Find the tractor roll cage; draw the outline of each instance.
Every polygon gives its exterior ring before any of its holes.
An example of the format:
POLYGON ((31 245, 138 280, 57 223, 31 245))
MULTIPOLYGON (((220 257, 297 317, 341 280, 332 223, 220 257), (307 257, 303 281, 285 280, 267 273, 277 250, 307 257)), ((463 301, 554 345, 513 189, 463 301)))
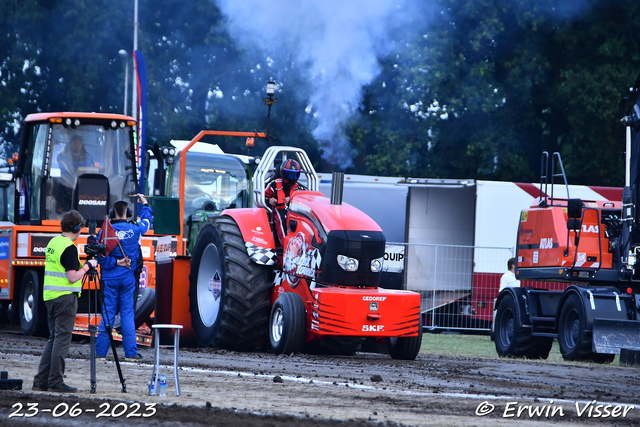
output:
POLYGON ((255 172, 253 181, 254 203, 257 207, 266 208, 270 213, 271 209, 266 203, 264 193, 267 187, 272 181, 278 177, 278 172, 276 164, 279 155, 282 155, 282 163, 289 158, 295 158, 300 163, 301 173, 305 175, 307 179, 307 189, 310 191, 319 191, 319 180, 311 162, 305 151, 299 148, 288 146, 271 146, 265 152, 255 172))

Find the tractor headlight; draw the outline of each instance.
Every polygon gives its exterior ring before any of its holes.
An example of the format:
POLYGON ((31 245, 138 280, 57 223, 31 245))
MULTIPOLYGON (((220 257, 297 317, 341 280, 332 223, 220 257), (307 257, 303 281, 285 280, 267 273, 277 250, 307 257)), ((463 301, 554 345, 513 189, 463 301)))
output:
POLYGON ((372 272, 376 273, 381 271, 383 264, 383 257, 381 257, 371 261, 370 267, 372 272))
POLYGON ((359 261, 357 259, 348 257, 343 255, 337 255, 337 261, 341 268, 346 271, 352 272, 357 270, 359 265, 359 261))

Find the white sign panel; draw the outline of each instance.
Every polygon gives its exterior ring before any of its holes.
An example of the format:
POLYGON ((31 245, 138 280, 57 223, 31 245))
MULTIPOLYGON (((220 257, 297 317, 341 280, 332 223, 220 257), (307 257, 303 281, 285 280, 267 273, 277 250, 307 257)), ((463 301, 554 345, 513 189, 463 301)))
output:
POLYGON ((405 250, 405 246, 401 245, 386 245, 385 250, 382 272, 386 272, 401 273, 404 269, 405 250))
POLYGON ((156 261, 168 260, 171 255, 171 236, 164 236, 159 238, 158 238, 157 242, 155 256, 156 254, 156 261))

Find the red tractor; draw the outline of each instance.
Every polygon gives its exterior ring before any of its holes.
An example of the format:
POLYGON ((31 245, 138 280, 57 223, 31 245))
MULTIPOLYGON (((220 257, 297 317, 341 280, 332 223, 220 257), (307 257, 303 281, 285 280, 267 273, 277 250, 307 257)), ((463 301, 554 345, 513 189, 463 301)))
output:
POLYGON ((378 288, 385 247, 385 237, 379 226, 365 214, 342 201, 341 186, 334 187, 331 200, 318 191, 318 178, 308 157, 303 150, 291 147, 269 147, 254 173, 253 186, 255 208, 227 209, 204 226, 198 235, 191 262, 189 298, 192 324, 199 345, 250 351, 268 343, 275 354, 301 352, 336 354, 354 354, 363 344, 385 344, 392 358, 414 360, 420 349, 422 336, 419 293, 378 288), (293 194, 287 208, 282 240, 275 231, 277 215, 265 201, 265 191, 269 184, 278 177, 279 165, 289 159, 296 159, 300 166, 299 190, 293 194))

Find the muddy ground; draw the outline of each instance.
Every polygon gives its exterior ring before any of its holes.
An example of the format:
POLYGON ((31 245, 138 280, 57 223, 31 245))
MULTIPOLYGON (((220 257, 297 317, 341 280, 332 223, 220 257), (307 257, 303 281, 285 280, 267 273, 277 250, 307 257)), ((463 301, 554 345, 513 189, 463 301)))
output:
MULTIPOLYGON (((9 378, 24 380, 22 391, 0 391, 0 425, 83 425, 224 426, 406 426, 436 426, 587 425, 640 426, 640 370, 613 365, 544 362, 444 356, 428 352, 420 353, 415 361, 397 361, 384 354, 358 353, 352 357, 337 357, 302 355, 277 356, 267 353, 241 353, 210 349, 180 349, 180 397, 176 396, 173 381, 168 381, 167 397, 147 396, 147 385, 151 372, 152 350, 142 346, 139 351, 146 359, 141 363, 121 363, 127 394, 123 393, 114 359, 97 363, 97 393, 90 394, 90 348, 87 340, 74 339, 66 367, 66 383, 79 388, 79 392, 67 395, 30 391, 45 338, 25 337, 13 327, 0 324, 0 370, 9 372, 9 378)), ((171 350, 163 350, 162 361, 167 366, 172 360, 171 350)))

